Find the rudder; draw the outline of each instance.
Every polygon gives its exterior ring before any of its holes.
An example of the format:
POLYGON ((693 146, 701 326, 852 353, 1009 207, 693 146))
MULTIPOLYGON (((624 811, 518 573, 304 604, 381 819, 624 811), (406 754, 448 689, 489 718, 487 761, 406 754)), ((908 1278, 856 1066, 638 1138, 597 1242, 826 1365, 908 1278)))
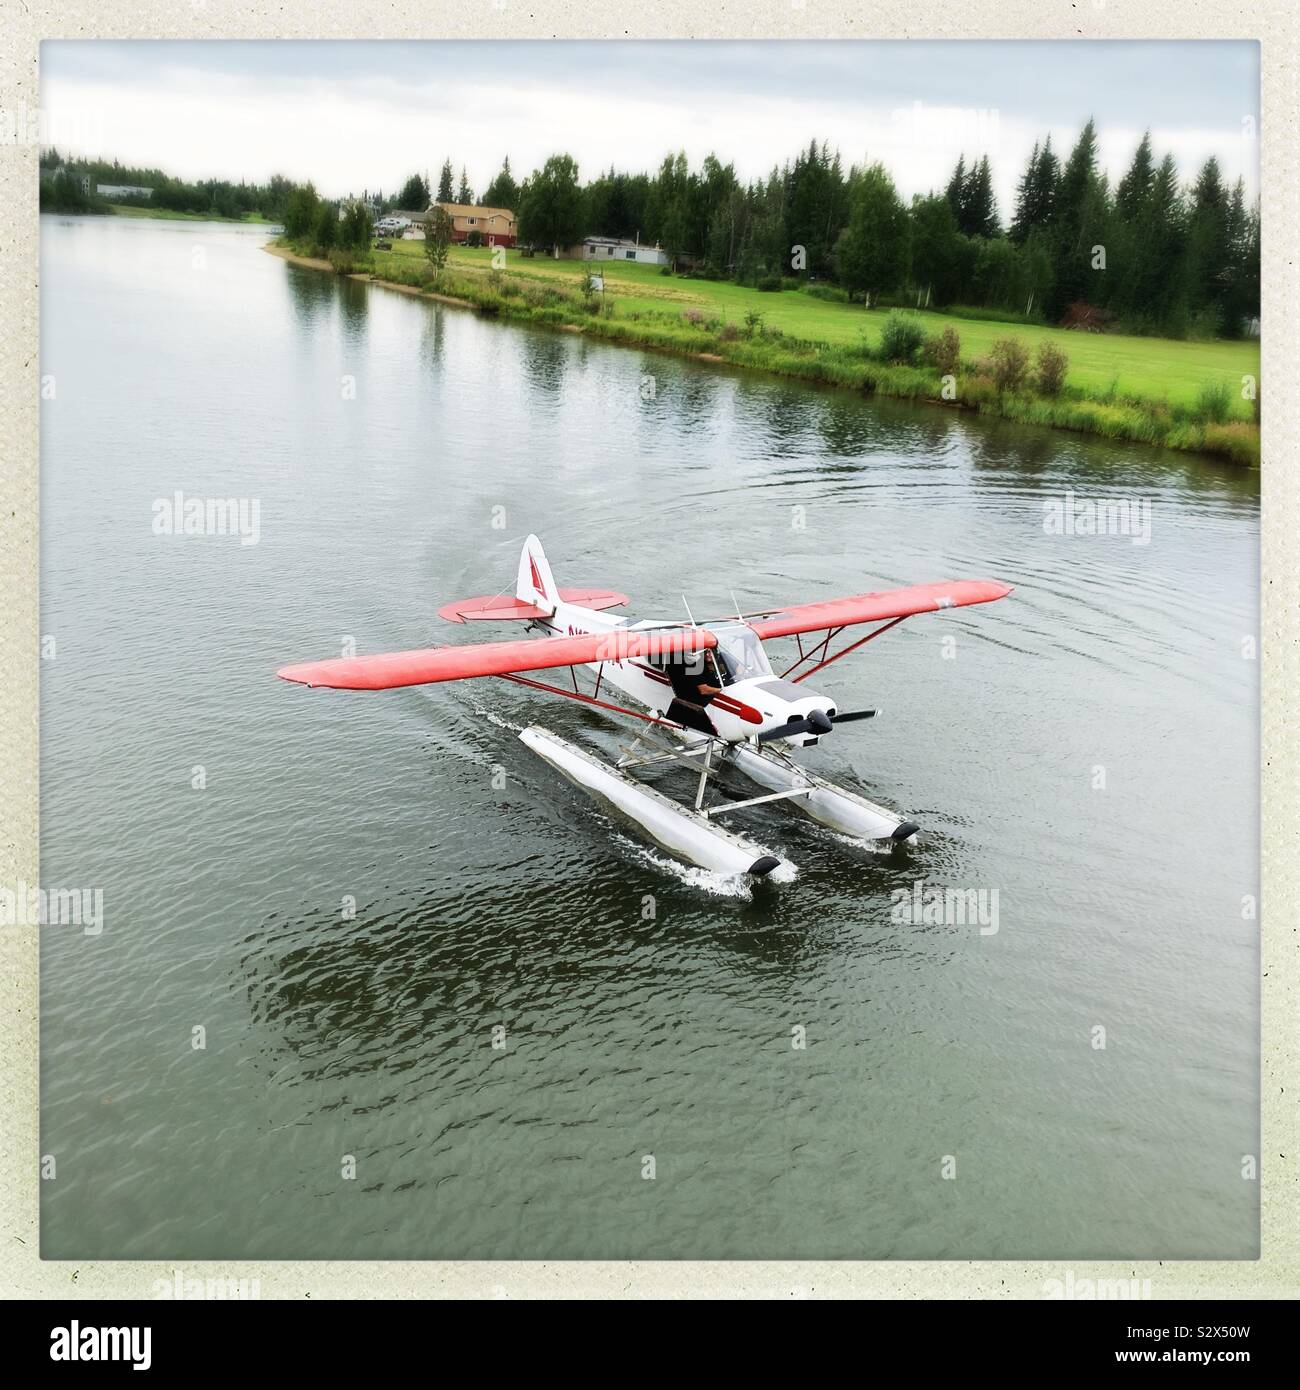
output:
POLYGON ((529 535, 524 543, 520 558, 515 595, 519 600, 554 612, 560 601, 559 593, 540 542, 535 535, 529 535))

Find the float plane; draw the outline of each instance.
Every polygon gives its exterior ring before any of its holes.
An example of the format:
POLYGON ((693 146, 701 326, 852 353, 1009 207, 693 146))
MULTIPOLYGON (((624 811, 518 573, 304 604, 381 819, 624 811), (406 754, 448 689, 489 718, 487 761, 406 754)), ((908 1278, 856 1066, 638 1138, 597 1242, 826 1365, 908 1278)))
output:
POLYGON ((608 611, 629 604, 627 595, 605 588, 558 588, 539 540, 530 534, 522 548, 514 592, 445 603, 438 615, 451 622, 516 622, 531 635, 518 640, 446 646, 288 665, 277 676, 306 686, 356 690, 381 690, 422 684, 495 677, 639 722, 640 732, 616 762, 607 761, 536 724, 521 730, 520 740, 567 778, 622 811, 661 847, 691 863, 722 874, 763 878, 782 866, 782 858, 721 824, 721 818, 745 807, 784 802, 840 834, 859 840, 904 842, 918 832, 918 825, 798 765, 792 752, 817 744, 844 725, 874 717, 877 709, 841 710, 835 698, 813 689, 809 678, 911 616, 1001 600, 1011 587, 992 580, 943 581, 697 621, 634 621, 608 611), (685 765, 697 776, 692 805, 671 798, 633 774, 667 764, 685 765), (717 776, 730 767, 764 790, 742 800, 715 800, 717 776), (764 643, 794 637, 797 658, 775 670, 764 643), (571 687, 540 679, 535 673, 569 667, 571 687), (876 625, 831 650, 847 629, 876 625), (578 668, 591 673, 591 690, 579 688, 578 668))

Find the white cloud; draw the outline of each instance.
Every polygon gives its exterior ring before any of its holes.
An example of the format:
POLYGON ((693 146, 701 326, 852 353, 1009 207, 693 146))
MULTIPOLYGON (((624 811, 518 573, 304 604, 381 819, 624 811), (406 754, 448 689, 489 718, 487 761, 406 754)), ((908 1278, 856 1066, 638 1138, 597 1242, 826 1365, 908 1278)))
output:
MULTIPOLYGON (((1001 109, 986 97, 1004 90, 974 67, 957 90, 951 76, 920 77, 892 84, 851 82, 853 48, 781 45, 798 59, 799 81, 775 81, 776 46, 727 49, 725 65, 713 71, 692 65, 700 50, 668 49, 671 60, 640 64, 633 75, 619 67, 625 52, 568 45, 561 55, 543 45, 452 49, 405 45, 389 76, 365 44, 366 63, 349 65, 350 45, 294 45, 292 53, 246 44, 215 68, 199 45, 111 45, 123 58, 118 66, 97 45, 96 62, 60 61, 60 48, 83 49, 82 45, 48 45, 42 104, 55 142, 76 113, 75 151, 158 167, 183 177, 267 178, 273 171, 313 180, 326 195, 377 188, 394 192, 415 169, 435 176, 445 156, 467 166, 473 187, 482 190, 507 153, 518 178, 560 149, 575 155, 585 179, 608 167, 652 171, 669 151, 685 149, 693 165, 712 150, 744 178, 759 178, 817 138, 838 147, 846 164, 879 159, 888 166, 905 196, 944 186, 959 154, 989 153, 1002 215, 1009 218, 1017 180, 1033 143, 1050 129, 1057 152, 1066 155, 1083 117, 1068 123, 1049 110, 1001 109), (147 46, 155 61, 136 61, 147 46)), ((1253 197, 1257 187, 1255 142, 1243 137, 1238 103, 1228 98, 1217 125, 1150 120, 1157 156, 1172 151, 1187 179, 1210 153, 1218 156, 1230 181, 1242 174, 1253 197)), ((1114 181, 1122 174, 1148 120, 1134 121, 1130 95, 1122 118, 1108 120, 1106 91, 1085 93, 1096 106, 1102 162, 1114 181)), ((1086 83, 1074 60, 1061 69, 1061 85, 1086 83)), ((1196 111, 1195 93, 1177 94, 1179 110, 1196 111)), ((1151 104, 1153 117, 1172 102, 1151 104)))

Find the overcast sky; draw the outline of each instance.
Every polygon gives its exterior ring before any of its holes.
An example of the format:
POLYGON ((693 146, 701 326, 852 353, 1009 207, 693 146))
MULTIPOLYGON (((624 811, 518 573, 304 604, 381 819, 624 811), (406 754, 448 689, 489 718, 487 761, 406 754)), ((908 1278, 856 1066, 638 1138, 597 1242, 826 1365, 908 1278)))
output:
POLYGON ((1002 218, 1009 220, 1016 183, 1033 141, 1048 132, 1064 153, 1089 115, 1097 119, 1103 165, 1117 179, 1145 129, 1150 128, 1158 155, 1172 151, 1186 179, 1213 153, 1231 181, 1243 174, 1251 198, 1257 194, 1258 48, 1253 42, 552 43, 58 42, 40 46, 43 140, 71 153, 112 157, 191 179, 208 176, 262 181, 275 172, 313 181, 327 197, 369 189, 395 193, 410 172, 436 171, 449 156, 480 194, 507 154, 518 179, 557 150, 573 154, 584 180, 602 169, 652 170, 667 151, 685 150, 694 167, 711 150, 746 180, 762 175, 816 138, 839 148, 846 164, 883 160, 905 196, 943 186, 959 154, 990 154, 1002 218))

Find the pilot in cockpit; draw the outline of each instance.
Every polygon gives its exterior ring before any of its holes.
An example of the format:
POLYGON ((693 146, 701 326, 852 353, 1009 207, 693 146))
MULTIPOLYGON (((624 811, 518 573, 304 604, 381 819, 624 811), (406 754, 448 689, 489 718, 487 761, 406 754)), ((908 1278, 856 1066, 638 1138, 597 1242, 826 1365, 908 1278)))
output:
POLYGON ((715 731, 705 712, 708 703, 721 692, 724 681, 712 651, 705 650, 674 657, 665 662, 663 668, 672 683, 674 698, 667 713, 668 718, 698 731, 713 734, 715 731))

